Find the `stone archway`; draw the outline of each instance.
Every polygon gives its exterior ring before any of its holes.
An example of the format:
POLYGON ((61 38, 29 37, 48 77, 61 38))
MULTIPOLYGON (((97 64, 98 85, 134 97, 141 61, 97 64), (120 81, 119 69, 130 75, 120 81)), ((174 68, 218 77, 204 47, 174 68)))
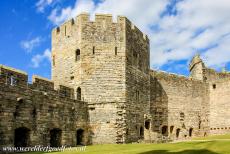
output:
POLYGON ((168 136, 168 126, 163 126, 161 131, 163 136, 168 136))
POLYGON ((76 133, 76 145, 84 145, 84 130, 82 129, 78 129, 76 133))
POLYGON ((57 128, 50 130, 50 146, 53 147, 61 147, 61 142, 62 134, 62 130, 57 128))
POLYGON ((25 127, 21 127, 16 129, 15 128, 14 137, 14 146, 17 147, 25 147, 29 146, 30 138, 30 129, 29 129, 25 127))

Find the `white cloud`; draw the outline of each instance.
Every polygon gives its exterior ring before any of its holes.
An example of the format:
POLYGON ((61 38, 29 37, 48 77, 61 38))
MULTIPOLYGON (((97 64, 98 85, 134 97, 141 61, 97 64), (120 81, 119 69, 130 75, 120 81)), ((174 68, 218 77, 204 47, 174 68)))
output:
POLYGON ((42 54, 38 54, 32 57, 31 61, 32 63, 32 67, 37 68, 41 65, 40 64, 46 60, 48 60, 50 63, 51 59, 51 53, 50 49, 46 49, 42 54))
POLYGON ((230 53, 228 49, 230 46, 229 37, 225 36, 230 33, 230 0, 212 0, 214 1, 206 0, 186 0, 180 1, 175 4, 171 4, 174 1, 168 0, 104 0, 96 4, 91 0, 77 0, 74 7, 67 7, 60 10, 54 9, 49 17, 49 19, 53 24, 58 25, 82 12, 89 12, 92 16, 96 13, 109 13, 115 15, 125 15, 143 31, 148 34, 151 42, 151 66, 155 68, 160 67, 172 61, 189 60, 193 55, 199 51, 209 66, 221 67, 225 63, 230 62, 230 53), (170 14, 168 9, 167 5, 170 5, 175 14, 170 14), (210 48, 210 46, 217 46, 214 48, 210 48))
POLYGON ((37 10, 40 12, 44 12, 44 10, 47 6, 51 5, 54 0, 39 0, 36 4, 37 10))
POLYGON ((30 40, 24 40, 20 42, 20 46, 27 52, 31 52, 34 48, 39 46, 42 40, 42 38, 40 37, 36 37, 30 40))
POLYGON ((94 2, 90 0, 77 0, 74 7, 72 8, 73 7, 69 7, 63 8, 60 12, 60 14, 58 9, 53 9, 49 17, 48 18, 53 24, 58 25, 64 22, 64 21, 74 17, 77 15, 82 12, 91 12, 93 11, 95 6, 94 7, 94 2))

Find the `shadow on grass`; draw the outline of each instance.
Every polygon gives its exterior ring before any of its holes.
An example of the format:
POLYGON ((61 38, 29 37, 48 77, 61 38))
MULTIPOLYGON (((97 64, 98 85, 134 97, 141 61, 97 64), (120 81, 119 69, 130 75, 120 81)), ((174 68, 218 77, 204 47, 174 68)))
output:
POLYGON ((176 152, 172 152, 165 150, 155 150, 139 153, 140 154, 218 154, 218 153, 203 149, 199 150, 187 150, 176 152))

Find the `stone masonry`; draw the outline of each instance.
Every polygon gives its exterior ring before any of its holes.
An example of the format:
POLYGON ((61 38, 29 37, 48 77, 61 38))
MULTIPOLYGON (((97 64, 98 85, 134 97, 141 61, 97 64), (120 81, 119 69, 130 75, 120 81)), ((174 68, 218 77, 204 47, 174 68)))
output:
POLYGON ((94 22, 90 20, 89 14, 83 13, 76 17, 66 22, 52 31, 52 81, 38 76, 33 76, 33 82, 28 84, 28 77, 25 72, 1 65, 0 70, 0 146, 24 146, 45 145, 56 146, 67 145, 71 146, 91 144, 121 143, 140 142, 153 142, 165 139, 175 140, 186 139, 196 136, 206 136, 212 134, 224 134, 230 132, 230 117, 228 96, 230 96, 230 72, 218 72, 206 67, 199 55, 194 56, 189 66, 190 73, 189 77, 154 70, 150 70, 150 49, 148 37, 125 17, 118 15, 116 23, 109 14, 96 14, 94 22))

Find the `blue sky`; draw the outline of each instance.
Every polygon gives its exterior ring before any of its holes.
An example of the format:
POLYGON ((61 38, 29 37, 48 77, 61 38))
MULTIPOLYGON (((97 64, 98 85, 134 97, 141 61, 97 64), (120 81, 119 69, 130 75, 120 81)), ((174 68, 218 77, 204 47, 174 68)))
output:
POLYGON ((192 56, 199 52, 208 67, 212 67, 218 70, 225 66, 229 69, 230 55, 230 0, 224 0, 156 0, 100 0, 96 1, 90 0, 0 0, 0 15, 1 19, 0 26, 0 64, 6 65, 26 71, 29 75, 36 74, 45 77, 50 78, 51 73, 50 68, 50 60, 51 40, 50 36, 52 28, 75 16, 81 12, 90 12, 92 21, 95 13, 109 13, 115 15, 125 15, 144 32, 148 35, 151 41, 151 68, 187 75, 188 75, 187 67, 192 56))

